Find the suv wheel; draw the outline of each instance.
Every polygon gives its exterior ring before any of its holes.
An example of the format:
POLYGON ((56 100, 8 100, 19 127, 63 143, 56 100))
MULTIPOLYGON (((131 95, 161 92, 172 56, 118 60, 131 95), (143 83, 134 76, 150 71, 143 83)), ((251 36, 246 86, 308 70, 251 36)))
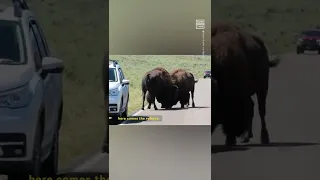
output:
POLYGON ((40 124, 38 124, 36 128, 36 130, 34 142, 32 163, 32 167, 31 171, 27 172, 20 173, 14 174, 9 174, 8 176, 8 180, 27 180, 29 177, 29 175, 35 177, 40 177, 41 175, 41 164, 42 166, 41 159, 42 155, 41 150, 42 135, 42 130, 40 124))
POLYGON ((296 52, 298 54, 304 53, 304 50, 299 47, 297 47, 296 52))
POLYGON ((50 177, 55 178, 57 174, 58 168, 58 163, 59 145, 59 131, 57 131, 54 136, 52 147, 50 151, 50 153, 48 157, 47 157, 43 163, 42 167, 43 169, 43 176, 46 177, 50 177))
POLYGON ((128 108, 129 96, 126 104, 126 106, 125 110, 121 115, 121 117, 127 117, 128 115, 128 108))
POLYGON ((318 49, 317 52, 320 56, 320 49, 318 49))

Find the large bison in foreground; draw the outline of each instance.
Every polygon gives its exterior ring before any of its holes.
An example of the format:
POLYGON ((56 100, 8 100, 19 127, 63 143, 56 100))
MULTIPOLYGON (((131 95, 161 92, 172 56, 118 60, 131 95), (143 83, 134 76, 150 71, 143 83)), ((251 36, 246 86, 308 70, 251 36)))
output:
POLYGON ((195 83, 198 81, 195 79, 193 74, 183 69, 175 69, 177 70, 173 70, 170 74, 172 82, 174 85, 178 86, 179 91, 178 98, 173 104, 175 104, 179 101, 181 105, 181 108, 184 108, 185 104, 187 107, 189 104, 190 97, 190 93, 191 93, 192 101, 192 107, 195 107, 194 98, 195 83))
MULTIPOLYGON (((162 108, 163 107, 167 109, 172 107, 174 102, 178 97, 178 92, 179 90, 177 86, 176 86, 172 83, 170 75, 168 71, 163 68, 159 67, 156 68, 146 73, 142 79, 142 91, 143 99, 142 108, 140 109, 144 110, 144 104, 146 96, 147 90, 149 94, 151 99, 151 101, 149 98, 149 104, 148 108, 150 108, 150 102, 154 102, 155 99, 156 98, 158 102, 162 104, 162 108)), ((156 104, 154 103, 154 107, 156 111, 157 109, 156 104)))
POLYGON ((248 142, 253 137, 252 130, 252 125, 254 104, 251 97, 256 93, 259 106, 259 113, 261 120, 261 143, 269 144, 269 136, 265 120, 266 110, 266 100, 268 91, 269 75, 269 69, 278 65, 280 60, 270 60, 268 50, 261 38, 257 36, 244 31, 237 26, 229 22, 223 22, 212 23, 212 40, 211 51, 213 60, 212 69, 212 75, 216 83, 218 89, 216 93, 216 98, 213 106, 215 114, 212 120, 212 133, 216 125, 221 124, 226 137, 226 145, 236 145, 236 137, 244 136, 243 142, 248 142))

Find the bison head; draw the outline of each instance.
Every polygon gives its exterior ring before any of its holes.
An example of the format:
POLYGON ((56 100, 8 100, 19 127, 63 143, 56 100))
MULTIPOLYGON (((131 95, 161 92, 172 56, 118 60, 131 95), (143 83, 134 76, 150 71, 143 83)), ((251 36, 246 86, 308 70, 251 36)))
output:
POLYGON ((163 102, 161 107, 167 109, 173 108, 171 107, 175 105, 176 105, 178 101, 179 90, 178 86, 174 85, 170 86, 169 86, 167 90, 165 101, 163 102))

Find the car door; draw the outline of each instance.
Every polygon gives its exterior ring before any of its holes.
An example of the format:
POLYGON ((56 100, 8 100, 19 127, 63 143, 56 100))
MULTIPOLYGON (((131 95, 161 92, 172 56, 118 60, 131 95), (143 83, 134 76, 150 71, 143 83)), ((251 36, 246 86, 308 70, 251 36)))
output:
MULTIPOLYGON (((43 146, 48 147, 49 142, 50 144, 51 138, 49 137, 53 137, 54 130, 55 124, 54 125, 55 113, 55 103, 54 88, 54 80, 51 74, 49 74, 41 73, 41 77, 44 83, 44 94, 43 99, 45 107, 45 112, 44 131, 43 146)), ((37 62, 39 65, 38 69, 40 73, 41 71, 42 58, 48 56, 44 45, 38 30, 37 27, 37 22, 33 19, 31 19, 29 25, 29 30, 31 34, 30 34, 35 45, 37 49, 39 56, 37 62)))
POLYGON ((119 68, 119 74, 121 81, 120 80, 123 91, 123 99, 124 103, 123 101, 124 106, 128 105, 126 104, 128 100, 128 85, 123 84, 122 82, 125 78, 121 68, 119 68))

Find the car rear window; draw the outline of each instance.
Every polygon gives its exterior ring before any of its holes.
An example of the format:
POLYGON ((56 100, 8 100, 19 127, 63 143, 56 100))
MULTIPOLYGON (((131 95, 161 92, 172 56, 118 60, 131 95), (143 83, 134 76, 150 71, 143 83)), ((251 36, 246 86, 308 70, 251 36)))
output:
POLYGON ((309 36, 320 36, 320 31, 314 31, 316 30, 312 31, 306 31, 302 32, 302 35, 309 36))
POLYGON ((1 63, 4 64, 20 64, 23 60, 23 47, 20 26, 15 22, 0 20, 0 60, 6 60, 5 63, 1 63))

